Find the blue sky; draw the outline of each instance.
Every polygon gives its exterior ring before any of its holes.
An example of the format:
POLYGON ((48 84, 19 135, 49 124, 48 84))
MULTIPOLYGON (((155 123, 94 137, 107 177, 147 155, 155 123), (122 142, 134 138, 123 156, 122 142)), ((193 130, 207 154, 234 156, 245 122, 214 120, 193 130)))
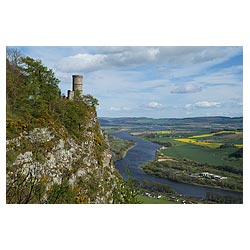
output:
POLYGON ((154 118, 175 117, 219 116, 243 116, 243 47, 217 46, 204 47, 180 46, 175 47, 153 46, 149 47, 133 46, 124 47, 120 46, 96 47, 35 47, 17 47, 23 55, 42 60, 45 65, 53 70, 60 81, 59 87, 65 95, 70 88, 71 90, 72 74, 82 74, 84 78, 84 93, 92 95, 98 99, 100 104, 97 110, 99 117, 150 117, 154 118))

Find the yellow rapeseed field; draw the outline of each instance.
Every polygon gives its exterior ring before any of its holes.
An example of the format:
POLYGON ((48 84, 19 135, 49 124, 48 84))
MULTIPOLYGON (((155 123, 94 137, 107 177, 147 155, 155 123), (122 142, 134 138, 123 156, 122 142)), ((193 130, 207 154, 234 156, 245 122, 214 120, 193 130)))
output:
POLYGON ((200 138, 213 136, 219 134, 231 134, 233 133, 239 135, 244 133, 240 131, 218 131, 220 132, 205 134, 197 135, 189 137, 187 138, 200 138))
POLYGON ((198 141, 188 138, 181 138, 177 139, 174 140, 181 142, 188 143, 196 145, 203 146, 211 148, 216 148, 221 146, 223 144, 221 143, 217 143, 202 141, 198 141))
POLYGON ((240 131, 236 131, 238 132, 235 132, 235 134, 242 134, 244 133, 240 131))
POLYGON ((209 134, 205 134, 197 135, 189 137, 187 138, 198 138, 209 137, 215 135, 215 133, 211 133, 209 134))

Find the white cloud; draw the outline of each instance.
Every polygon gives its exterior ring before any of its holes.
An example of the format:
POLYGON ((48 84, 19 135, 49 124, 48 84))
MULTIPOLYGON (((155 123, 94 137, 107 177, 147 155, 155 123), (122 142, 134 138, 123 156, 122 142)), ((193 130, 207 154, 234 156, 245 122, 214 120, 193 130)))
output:
POLYGON ((63 72, 87 72, 97 70, 104 68, 105 64, 105 60, 107 57, 107 55, 97 54, 94 55, 90 54, 78 54, 76 55, 67 57, 62 59, 57 66, 58 69, 63 72))
POLYGON ((186 104, 184 107, 187 109, 190 109, 194 106, 191 104, 186 104))
POLYGON ((147 108, 152 109, 163 109, 164 107, 164 105, 160 103, 153 101, 151 102, 150 102, 144 106, 147 108))
POLYGON ((114 49, 109 50, 108 48, 104 48, 105 54, 86 54, 88 53, 80 54, 76 54, 76 55, 63 58, 57 65, 57 69, 64 72, 87 72, 99 70, 106 69, 128 66, 137 66, 152 62, 156 60, 160 52, 159 48, 143 47, 133 47, 129 48, 128 46, 126 50, 120 49, 119 51, 119 47, 115 47, 114 49), (108 53, 107 51, 112 51, 108 53))
POLYGON ((128 46, 99 46, 95 47, 95 50, 97 54, 107 54, 120 53, 124 51, 128 50, 132 47, 128 46))
POLYGON ((202 87, 201 86, 197 84, 193 84, 189 83, 190 84, 186 84, 179 86, 178 86, 174 89, 171 91, 171 93, 178 94, 192 93, 196 93, 202 91, 202 87))
POLYGON ((197 102, 193 104, 193 107, 201 108, 205 108, 218 107, 220 106, 220 103, 218 102, 213 102, 203 101, 199 101, 201 102, 197 102))
POLYGON ((187 104, 184 106, 186 109, 201 108, 209 108, 220 107, 221 105, 221 103, 217 102, 210 101, 212 102, 206 101, 198 101, 200 102, 196 102, 192 104, 187 104))
POLYGON ((127 111, 132 110, 128 107, 110 107, 110 111, 127 111))
POLYGON ((149 58, 154 59, 155 59, 160 52, 159 48, 151 48, 147 50, 147 54, 149 55, 149 58))
POLYGON ((163 58, 173 65, 176 64, 196 64, 207 63, 211 64, 225 62, 223 61, 227 60, 233 56, 238 54, 242 51, 242 47, 226 47, 228 46, 223 47, 209 46, 210 47, 196 46, 195 47, 189 46, 182 46, 172 47, 168 46, 166 47, 159 47, 161 48, 160 53, 161 51, 161 58, 163 58))
POLYGON ((150 47, 135 46, 127 47, 119 47, 97 47, 96 54, 86 53, 86 52, 63 58, 57 65, 58 69, 65 72, 77 72, 75 71, 87 72, 110 68, 137 66, 149 64, 163 65, 167 65, 168 71, 172 66, 173 73, 175 72, 174 68, 181 65, 187 67, 191 66, 194 67, 206 68, 225 61, 242 51, 242 47, 216 47, 212 46, 208 47, 189 47, 191 46, 183 47, 170 47, 172 46, 150 47))

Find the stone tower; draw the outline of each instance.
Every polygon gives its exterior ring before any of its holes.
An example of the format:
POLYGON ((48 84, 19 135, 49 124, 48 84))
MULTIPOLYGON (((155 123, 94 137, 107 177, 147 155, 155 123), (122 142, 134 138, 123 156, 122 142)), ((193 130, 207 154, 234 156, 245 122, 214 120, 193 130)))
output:
POLYGON ((81 75, 72 75, 72 90, 68 90, 68 99, 73 99, 75 95, 75 91, 79 91, 79 92, 81 96, 83 92, 82 88, 83 84, 83 76, 81 75))
POLYGON ((82 94, 83 76, 81 75, 74 75, 72 76, 73 80, 73 91, 74 91, 78 90, 82 96, 82 94))

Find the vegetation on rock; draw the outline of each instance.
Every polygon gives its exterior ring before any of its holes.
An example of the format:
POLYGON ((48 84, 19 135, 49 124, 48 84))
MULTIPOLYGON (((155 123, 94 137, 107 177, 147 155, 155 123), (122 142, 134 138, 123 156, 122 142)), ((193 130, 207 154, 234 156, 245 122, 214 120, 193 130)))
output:
POLYGON ((8 50, 6 62, 7 96, 6 134, 7 138, 6 153, 6 195, 7 203, 136 203, 132 187, 125 182, 113 166, 108 140, 102 132, 96 114, 96 106, 99 101, 90 95, 83 96, 77 95, 75 99, 69 100, 62 96, 58 85, 59 81, 55 76, 52 70, 43 65, 41 61, 28 57, 23 57, 17 50, 8 50))

